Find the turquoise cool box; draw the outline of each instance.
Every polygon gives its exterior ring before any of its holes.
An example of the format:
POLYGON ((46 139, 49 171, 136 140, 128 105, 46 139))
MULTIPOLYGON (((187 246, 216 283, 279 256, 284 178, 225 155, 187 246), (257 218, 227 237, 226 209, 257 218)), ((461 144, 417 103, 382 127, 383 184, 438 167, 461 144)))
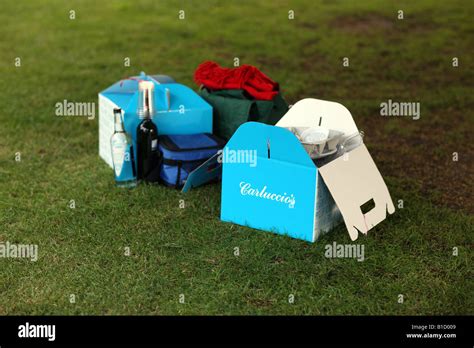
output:
MULTIPOLYGON (((176 83, 169 77, 162 75, 149 76, 142 73, 142 75, 120 81, 116 83, 99 93, 99 155, 112 167, 110 140, 114 130, 113 108, 119 108, 123 110, 125 131, 131 135, 134 146, 136 142, 136 130, 140 121, 137 114, 138 90, 138 80, 147 80, 155 83, 155 107, 156 113, 153 118, 160 135, 169 134, 179 134, 212 133, 213 129, 212 118, 212 107, 189 87, 176 83)), ((134 148, 136 157, 136 146, 134 148)))

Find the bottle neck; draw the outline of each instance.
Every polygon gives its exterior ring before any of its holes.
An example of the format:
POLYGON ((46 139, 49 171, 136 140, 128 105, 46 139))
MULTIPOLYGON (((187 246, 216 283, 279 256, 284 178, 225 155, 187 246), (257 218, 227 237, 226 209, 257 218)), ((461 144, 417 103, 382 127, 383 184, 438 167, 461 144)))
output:
POLYGON ((121 112, 114 112, 114 128, 115 132, 124 132, 124 129, 122 120, 122 116, 121 112))
POLYGON ((152 118, 149 112, 140 112, 138 115, 140 120, 151 120, 152 118))
POLYGON ((142 81, 139 83, 139 87, 138 104, 137 113, 140 119, 151 119, 155 113, 154 92, 154 86, 153 82, 149 81, 142 81))

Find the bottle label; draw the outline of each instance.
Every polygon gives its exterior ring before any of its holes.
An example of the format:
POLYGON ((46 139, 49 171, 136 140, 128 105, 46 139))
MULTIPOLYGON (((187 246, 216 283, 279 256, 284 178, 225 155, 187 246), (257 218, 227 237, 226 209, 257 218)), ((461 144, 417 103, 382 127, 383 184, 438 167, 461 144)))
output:
POLYGON ((158 147, 158 141, 157 139, 153 139, 151 143, 151 147, 152 151, 156 151, 158 147))
POLYGON ((130 144, 125 143, 120 141, 115 141, 117 142, 112 142, 112 151, 114 170, 115 177, 116 181, 128 181, 134 179, 133 170, 133 164, 132 159, 131 148, 130 144))

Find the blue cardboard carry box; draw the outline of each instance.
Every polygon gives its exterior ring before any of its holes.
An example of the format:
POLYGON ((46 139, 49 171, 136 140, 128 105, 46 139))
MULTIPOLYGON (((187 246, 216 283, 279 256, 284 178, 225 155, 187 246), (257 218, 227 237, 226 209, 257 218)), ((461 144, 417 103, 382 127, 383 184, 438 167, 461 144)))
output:
POLYGON ((315 164, 295 135, 284 127, 306 127, 320 124, 328 128, 342 132, 347 137, 359 132, 349 111, 340 104, 314 99, 304 99, 295 104, 275 126, 250 121, 240 126, 229 141, 224 150, 222 180, 221 207, 221 220, 286 235, 311 242, 316 241, 320 235, 329 231, 343 220, 352 240, 357 239, 359 231, 365 234, 373 227, 385 219, 387 211, 391 214, 395 209, 388 190, 365 145, 361 144, 320 167, 315 164), (375 204, 374 208, 366 213, 361 210, 361 206, 372 199, 375 204), (255 154, 255 160, 249 161, 251 154, 255 154))
MULTIPOLYGON (((113 108, 121 108, 123 112, 125 131, 131 135, 134 145, 136 145, 136 130, 140 120, 137 114, 138 90, 138 80, 147 80, 155 83, 155 107, 156 113, 152 120, 157 126, 159 134, 179 134, 212 133, 212 107, 189 87, 176 83, 171 78, 164 75, 142 75, 120 81, 116 83, 99 93, 99 155, 108 165, 112 167, 110 139, 114 131, 114 125, 113 108)), ((134 146, 135 152, 138 147, 134 146)))

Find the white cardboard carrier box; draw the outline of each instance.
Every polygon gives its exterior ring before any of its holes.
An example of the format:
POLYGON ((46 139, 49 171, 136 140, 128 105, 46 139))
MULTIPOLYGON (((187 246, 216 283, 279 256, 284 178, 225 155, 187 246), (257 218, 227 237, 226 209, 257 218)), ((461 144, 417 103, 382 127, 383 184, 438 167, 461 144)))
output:
MULTIPOLYGON (((385 220, 387 213, 392 214, 396 211, 387 187, 366 146, 363 144, 347 153, 347 156, 341 156, 319 168, 320 173, 341 213, 347 229, 352 240, 357 239, 359 231, 365 234, 376 225, 385 220), (372 199, 375 204, 372 210, 364 214, 361 210, 361 206, 372 199)), ((297 102, 282 118, 276 125, 280 127, 310 127, 318 125, 320 117, 325 128, 342 131, 346 137, 359 131, 351 114, 347 108, 340 103, 308 98, 297 102)))

